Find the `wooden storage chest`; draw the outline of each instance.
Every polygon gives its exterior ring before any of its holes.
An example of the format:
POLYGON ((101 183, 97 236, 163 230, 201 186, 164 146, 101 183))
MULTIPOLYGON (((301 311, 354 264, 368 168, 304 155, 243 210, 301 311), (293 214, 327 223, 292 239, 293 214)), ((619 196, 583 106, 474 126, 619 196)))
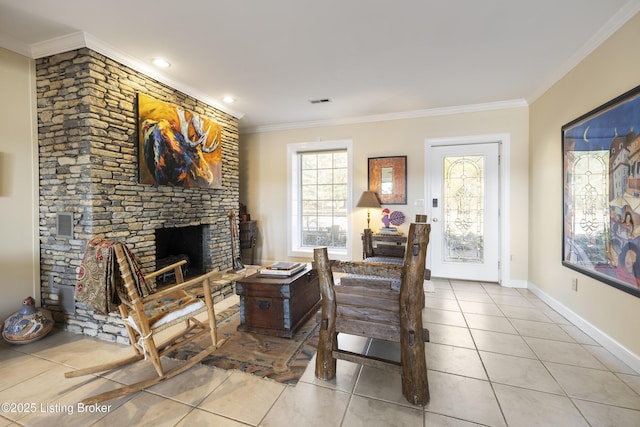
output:
POLYGON ((289 277, 255 274, 247 277, 236 282, 236 292, 240 297, 240 324, 237 330, 276 336, 291 338, 302 324, 318 309, 320 301, 320 294, 318 278, 316 270, 308 268, 289 277))

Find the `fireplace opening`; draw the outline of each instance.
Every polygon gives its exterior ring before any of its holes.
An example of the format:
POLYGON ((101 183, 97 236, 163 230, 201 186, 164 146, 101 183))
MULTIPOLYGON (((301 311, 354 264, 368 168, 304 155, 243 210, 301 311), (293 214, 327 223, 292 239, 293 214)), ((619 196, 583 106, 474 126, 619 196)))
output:
MULTIPOLYGON (((208 230, 208 226, 201 225, 197 226, 178 227, 155 229, 155 235, 156 257, 156 270, 183 259, 187 262, 182 268, 185 279, 200 275, 205 272, 204 263, 204 234, 208 230)), ((157 285, 161 286, 176 282, 172 272, 157 278, 157 285)))

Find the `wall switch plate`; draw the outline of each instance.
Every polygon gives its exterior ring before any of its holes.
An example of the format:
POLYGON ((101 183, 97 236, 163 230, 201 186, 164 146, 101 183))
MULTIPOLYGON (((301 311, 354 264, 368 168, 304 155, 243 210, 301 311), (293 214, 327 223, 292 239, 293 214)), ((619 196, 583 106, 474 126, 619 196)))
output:
POLYGON ((572 290, 577 292, 578 288, 578 280, 577 278, 573 278, 572 281, 572 290))

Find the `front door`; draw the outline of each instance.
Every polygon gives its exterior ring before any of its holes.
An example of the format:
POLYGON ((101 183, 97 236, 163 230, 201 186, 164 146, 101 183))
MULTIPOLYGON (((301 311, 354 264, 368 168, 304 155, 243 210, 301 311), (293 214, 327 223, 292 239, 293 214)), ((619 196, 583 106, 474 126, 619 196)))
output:
POLYGON ((499 281, 499 243, 500 239, 499 202, 499 142, 457 145, 432 146, 428 154, 430 179, 427 203, 430 209, 431 233, 429 248, 432 274, 435 277, 494 282, 499 281))

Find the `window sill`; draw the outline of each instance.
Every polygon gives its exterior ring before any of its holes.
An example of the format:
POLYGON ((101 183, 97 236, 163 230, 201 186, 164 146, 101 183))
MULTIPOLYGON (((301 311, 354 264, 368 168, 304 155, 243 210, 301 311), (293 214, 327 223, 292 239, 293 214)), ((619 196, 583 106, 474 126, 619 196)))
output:
MULTIPOLYGON (((289 251, 288 256, 298 258, 308 258, 313 259, 314 249, 310 247, 308 248, 298 248, 294 250, 289 251)), ((344 261, 349 260, 349 255, 347 250, 345 249, 328 248, 328 254, 330 259, 342 260, 344 261)))

